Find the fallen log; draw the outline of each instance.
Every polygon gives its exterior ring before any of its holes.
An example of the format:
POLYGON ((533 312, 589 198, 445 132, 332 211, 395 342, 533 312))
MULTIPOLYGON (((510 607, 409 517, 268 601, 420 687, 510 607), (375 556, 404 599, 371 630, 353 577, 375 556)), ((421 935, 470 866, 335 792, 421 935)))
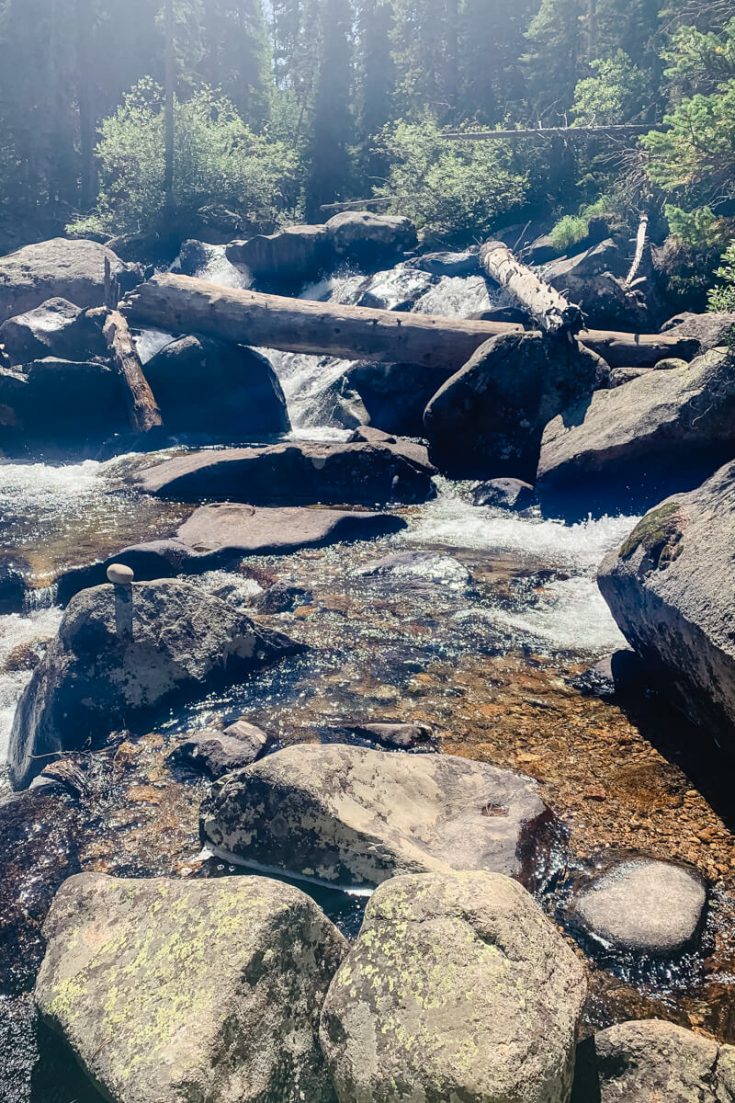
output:
POLYGON ((512 142, 531 139, 564 137, 573 140, 596 138, 615 138, 640 135, 653 131, 661 131, 666 128, 659 124, 615 124, 604 126, 554 127, 481 131, 448 131, 441 134, 442 139, 454 141, 476 141, 499 140, 512 142))
POLYGON ((537 273, 517 260, 510 249, 503 242, 491 241, 484 244, 480 251, 480 263, 490 278, 510 292, 537 323, 542 331, 551 335, 576 334, 583 328, 583 313, 579 306, 571 303, 561 294, 544 281, 537 273))
POLYGON ((159 407, 146 378, 126 318, 118 311, 101 308, 100 315, 102 330, 113 364, 122 378, 126 388, 131 427, 137 432, 144 433, 164 425, 159 407))
MULTIPOLYGON (((159 328, 177 334, 197 333, 252 346, 317 355, 329 355, 351 360, 366 359, 381 363, 401 362, 459 370, 482 344, 499 334, 522 331, 524 327, 514 323, 485 322, 323 303, 222 287, 192 277, 164 274, 140 285, 124 299, 121 308, 132 324, 159 328)), ((579 333, 579 339, 615 366, 651 366, 666 357, 688 357, 696 351, 697 343, 668 334, 642 335, 590 330, 579 333)))

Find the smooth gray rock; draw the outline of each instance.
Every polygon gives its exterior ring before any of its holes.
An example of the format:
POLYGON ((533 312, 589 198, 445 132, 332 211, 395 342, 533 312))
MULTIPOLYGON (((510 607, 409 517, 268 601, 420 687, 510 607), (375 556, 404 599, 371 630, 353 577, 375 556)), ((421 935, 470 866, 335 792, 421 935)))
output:
POLYGON ((536 501, 536 495, 535 488, 530 484, 521 480, 512 478, 498 478, 481 484, 474 488, 472 496, 474 504, 480 506, 487 506, 521 512, 533 506, 536 501))
POLYGON ((201 499, 229 500, 257 505, 299 505, 303 504, 368 505, 394 501, 417 502, 431 496, 434 468, 422 458, 416 446, 379 444, 328 444, 304 442, 266 447, 194 452, 158 463, 137 473, 131 479, 141 490, 160 496, 189 501, 201 499))
POLYGON ((329 1103, 335 1098, 318 1043, 318 1015, 332 977, 346 951, 345 940, 310 898, 293 887, 263 878, 117 880, 100 874, 84 874, 68 879, 56 897, 45 926, 48 948, 34 994, 44 1020, 64 1037, 86 1073, 112 1103, 176 1103, 206 1099, 207 1103, 301 1103, 306 1099, 329 1103))
POLYGON ((337 257, 348 258, 358 264, 375 264, 400 259, 405 252, 416 247, 417 243, 416 227, 410 219, 402 216, 381 215, 366 211, 344 211, 329 219, 325 228, 337 257))
POLYGON ((610 949, 657 956, 677 955, 693 945, 702 929, 707 897, 705 881, 697 871, 674 863, 636 857, 618 863, 580 890, 573 899, 573 918, 585 932, 610 949))
POLYGON ((735 753, 735 638, 732 633, 735 613, 735 463, 729 463, 695 491, 670 498, 648 513, 620 549, 607 555, 598 575, 600 589, 615 619, 631 646, 641 655, 665 693, 729 753, 735 753))
POLYGON ((688 366, 660 372, 654 371, 613 390, 601 390, 576 409, 572 406, 549 422, 544 433, 538 469, 540 489, 578 489, 583 485, 597 486, 603 481, 642 489, 659 478, 670 484, 668 490, 689 489, 692 470, 704 472, 703 477, 735 454, 735 373, 731 356, 723 351, 712 351, 697 358, 688 366))
POLYGON ((593 390, 606 382, 608 369, 604 361, 586 349, 565 343, 551 344, 536 333, 511 333, 494 338, 482 345, 464 367, 444 384, 428 403, 424 416, 425 434, 429 441, 431 459, 442 472, 460 478, 492 478, 505 475, 534 482, 544 428, 553 418, 577 404, 589 403, 593 390))
POLYGON ((332 257, 332 243, 325 227, 304 225, 285 228, 271 235, 257 235, 246 241, 233 241, 226 247, 226 256, 231 263, 248 268, 255 277, 293 287, 319 275, 330 264, 332 257))
POLYGON ((424 434, 423 416, 425 408, 433 396, 452 374, 452 370, 442 367, 427 367, 400 363, 392 364, 380 364, 369 361, 358 361, 345 374, 345 386, 355 394, 372 426, 392 434, 420 437, 424 434))
POLYGON ((35 308, 53 298, 63 298, 80 307, 102 306, 104 301, 105 259, 109 261, 112 276, 119 280, 123 293, 141 281, 142 275, 137 265, 126 265, 108 248, 94 241, 57 238, 26 246, 0 259, 0 322, 35 308))
POLYGON ((653 1019, 622 1023, 599 1032, 578 1046, 572 1103, 673 1103, 731 1103, 735 1098, 735 1047, 718 1043, 668 1022, 653 1019))
POLYGON ((99 357, 106 358, 108 351, 100 325, 84 311, 74 304, 62 298, 52 298, 35 309, 8 319, 0 327, 0 340, 13 364, 20 365, 50 356, 66 359, 84 361, 99 357))
POLYGON ((211 777, 219 778, 226 774, 252 764, 262 755, 268 743, 268 736, 260 729, 241 718, 223 731, 208 730, 196 733, 187 738, 171 755, 173 760, 204 771, 211 777))
POLYGON ((69 603, 57 635, 21 697, 14 720, 9 747, 10 780, 16 789, 28 783, 43 764, 43 756, 63 750, 72 750, 104 739, 110 732, 149 720, 165 706, 197 697, 219 686, 238 681, 250 672, 300 650, 301 646, 282 634, 266 630, 233 607, 187 582, 167 579, 156 582, 134 584, 129 590, 106 585, 83 591, 69 603))
POLYGON ((373 886, 399 873, 481 869, 504 873, 534 884, 543 873, 553 821, 533 781, 508 771, 452 756, 392 753, 337 744, 291 746, 221 780, 202 809, 202 837, 233 860, 337 886, 373 886))
POLYGON ((340 1103, 391 1103, 398 1100, 479 1103, 567 1103, 573 1076, 576 1031, 586 993, 585 969, 530 895, 511 879, 485 872, 399 876, 380 886, 369 901, 359 937, 332 982, 323 1008, 320 1037, 340 1103))
POLYGON ((630 263, 628 256, 609 238, 581 253, 550 263, 544 273, 546 280, 570 300, 582 306, 589 324, 598 328, 646 330, 647 313, 645 303, 640 293, 628 292, 621 279, 627 274, 630 263))
POLYGON ((421 723, 391 721, 381 722, 348 721, 333 728, 338 731, 349 732, 358 737, 394 750, 436 750, 431 728, 421 723))
POLYGON ((668 320, 662 327, 662 331, 676 336, 689 337, 697 341, 702 351, 731 344, 735 338, 735 313, 711 313, 699 314, 691 312, 684 312, 668 320))
POLYGON ((213 338, 188 336, 168 344, 145 364, 144 372, 159 405, 167 432, 201 434, 237 442, 255 440, 288 432, 291 428, 284 395, 276 374, 267 358, 250 348, 213 338))
POLYGON ((112 367, 96 361, 79 362, 50 357, 28 363, 15 377, 8 403, 15 412, 18 426, 29 437, 55 441, 99 440, 129 428, 125 391, 119 375, 112 367))
POLYGON ((478 251, 470 249, 460 252, 438 252, 426 253, 408 262, 407 267, 440 277, 466 277, 481 274, 478 251))

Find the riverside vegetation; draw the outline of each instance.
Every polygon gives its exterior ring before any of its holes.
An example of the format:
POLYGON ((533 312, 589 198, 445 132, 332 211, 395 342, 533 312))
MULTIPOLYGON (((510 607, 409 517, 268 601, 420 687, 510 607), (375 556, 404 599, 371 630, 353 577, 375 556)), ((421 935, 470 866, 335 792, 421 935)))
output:
POLYGON ((735 704, 732 541, 735 512, 735 316, 731 294, 733 25, 728 6, 539 0, 513 9, 492 0, 340 0, 131 4, 115 15, 104 0, 3 2, 0 31, 7 55, 0 121, 5 148, 0 275, 0 1095, 10 1103, 584 1103, 735 1100, 735 811, 731 790, 735 704), (450 142, 445 129, 645 123, 648 134, 450 142), (494 282, 487 254, 521 259, 514 295, 494 282), (354 195, 379 201, 361 210, 320 209, 354 195), (44 127, 19 125, 30 104, 44 127), (544 315, 527 286, 554 306, 544 315))

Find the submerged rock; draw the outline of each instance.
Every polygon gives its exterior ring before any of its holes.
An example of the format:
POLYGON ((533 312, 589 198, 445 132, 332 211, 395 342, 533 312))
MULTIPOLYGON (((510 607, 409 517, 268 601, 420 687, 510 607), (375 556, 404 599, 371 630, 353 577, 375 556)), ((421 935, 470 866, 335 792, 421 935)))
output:
POLYGON ((145 365, 144 372, 159 405, 167 432, 199 434, 240 442, 288 432, 291 428, 284 395, 277 377, 268 359, 252 349, 225 341, 204 337, 187 336, 168 344, 145 365))
POLYGON ((625 860, 615 865, 578 892, 573 901, 573 918, 585 932, 613 950, 660 956, 671 956, 682 952, 694 943, 702 927, 707 896, 705 883, 697 871, 677 864, 639 857, 625 860))
POLYGON ((426 253, 408 262, 407 267, 440 277, 467 277, 482 274, 479 259, 479 253, 477 249, 469 249, 462 252, 438 252, 426 253))
POLYGON ((572 1103, 650 1103, 659 1100, 669 1103, 729 1103, 735 1098, 735 1047, 718 1043, 668 1022, 649 1020, 638 1022, 626 1022, 601 1031, 578 1046, 572 1103))
POLYGON ((711 351, 693 361, 689 366, 663 371, 652 371, 614 390, 598 390, 584 406, 569 409, 549 423, 544 433, 539 465, 539 489, 578 492, 581 487, 599 488, 604 483, 619 486, 621 500, 626 492, 656 493, 656 487, 665 486, 664 493, 687 488, 735 454, 735 372, 732 357, 725 351, 711 351))
POLYGON ((536 333, 511 333, 494 338, 481 346, 465 366, 442 386, 427 405, 424 420, 432 460, 443 473, 462 478, 484 478, 504 475, 534 481, 544 427, 555 417, 575 404, 589 402, 593 390, 606 381, 608 368, 599 357, 580 346, 549 342, 536 333))
POLYGON ((602 564, 598 578, 600 589, 625 637, 646 663, 665 693, 730 754, 735 754, 735 640, 732 629, 735 612, 735 463, 729 463, 692 493, 674 496, 648 513, 619 550, 609 554, 602 564))
POLYGON ((0 560, 0 615, 21 612, 24 605, 27 587, 26 577, 21 565, 11 560, 0 560))
POLYGON ((142 274, 137 265, 125 265, 109 248, 96 242, 82 239, 74 240, 57 238, 26 246, 0 259, 0 322, 37 307, 53 298, 63 298, 82 308, 104 305, 105 261, 109 262, 112 277, 118 280, 123 293, 141 281, 142 274))
POLYGON ((299 650, 301 646, 284 635, 262 628, 232 606, 182 580, 166 580, 134 584, 127 593, 108 584, 81 592, 69 603, 57 635, 19 701, 10 738, 9 763, 11 782, 16 788, 25 785, 43 764, 38 757, 103 741, 113 730, 131 727, 150 718, 164 706, 199 696, 218 686, 238 681, 252 671, 299 650))
POLYGON ((99 324, 79 307, 63 298, 53 298, 32 310, 6 320, 0 328, 0 342, 5 348, 13 363, 19 365, 49 356, 84 361, 98 357, 106 357, 108 350, 99 324))
POLYGON ((437 750, 431 729, 425 724, 413 722, 400 722, 396 721, 376 722, 348 721, 334 727, 334 731, 349 732, 357 737, 393 750, 437 750))
POLYGON ((339 504, 374 504, 394 501, 413 502, 423 501, 433 493, 431 478, 434 470, 414 446, 379 444, 328 444, 304 442, 267 447, 195 452, 168 460, 145 469, 132 478, 140 489, 160 496, 185 500, 226 499, 258 505, 339 504))
POLYGON ((369 578, 388 578, 406 586, 439 586, 451 589, 464 589, 472 583, 472 576, 465 566, 453 557, 430 551, 417 550, 395 553, 368 564, 358 570, 358 576, 369 578))
POLYGON ((318 1043, 318 1016, 332 977, 347 948, 343 938, 310 898, 293 887, 263 878, 226 878, 219 880, 118 880, 95 873, 72 877, 58 893, 44 928, 49 947, 36 985, 36 1002, 46 1022, 64 1037, 88 1075, 113 1103, 180 1103, 184 1100, 230 1103, 332 1101, 335 1097, 318 1043))
POLYGON ((380 886, 369 901, 360 935, 333 980, 323 1009, 320 1037, 340 1103, 397 1100, 456 1101, 480 1103, 567 1103, 571 1086, 575 1055, 575 1035, 586 993, 584 968, 527 891, 510 879, 485 872, 399 876, 380 886))
POLYGON ((342 887, 373 886, 400 873, 479 869, 505 873, 531 885, 539 879, 548 856, 553 820, 533 781, 509 771, 455 757, 393 753, 336 744, 292 746, 222 780, 202 809, 203 839, 233 859, 342 887))

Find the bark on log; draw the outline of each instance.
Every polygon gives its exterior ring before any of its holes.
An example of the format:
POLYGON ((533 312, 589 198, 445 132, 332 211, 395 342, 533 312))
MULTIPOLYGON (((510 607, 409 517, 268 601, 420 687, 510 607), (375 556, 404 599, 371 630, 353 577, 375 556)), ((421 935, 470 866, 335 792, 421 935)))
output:
POLYGON ((482 246, 480 253, 480 262, 490 278, 510 292, 538 324, 542 331, 551 335, 576 334, 583 328, 583 315, 580 307, 571 303, 562 295, 551 287, 532 270, 517 260, 509 248, 503 242, 491 241, 482 246))
MULTIPOLYGON (((133 324, 156 327, 177 334, 198 333, 252 346, 318 355, 330 355, 347 359, 366 359, 381 363, 401 362, 459 370, 481 344, 500 334, 524 330, 522 325, 404 313, 296 299, 218 286, 195 278, 165 274, 139 286, 123 300, 122 309, 133 324)), ((582 331, 578 338, 614 366, 651 366, 665 357, 686 357, 696 351, 696 343, 669 335, 640 335, 603 331, 582 331)))
POLYGON ((137 432, 144 433, 164 425, 159 407, 146 378, 126 319, 118 310, 105 311, 106 316, 103 325, 103 333, 113 362, 126 386, 131 427, 137 432))

